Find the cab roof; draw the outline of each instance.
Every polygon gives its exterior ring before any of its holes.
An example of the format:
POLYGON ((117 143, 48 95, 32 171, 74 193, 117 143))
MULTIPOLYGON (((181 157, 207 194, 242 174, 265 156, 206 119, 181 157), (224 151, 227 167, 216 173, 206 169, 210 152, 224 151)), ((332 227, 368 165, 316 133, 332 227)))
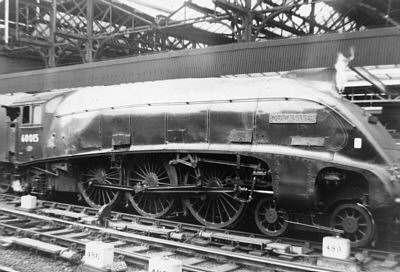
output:
POLYGON ((63 94, 71 92, 77 89, 64 89, 62 90, 57 90, 44 92, 36 93, 26 93, 22 94, 19 98, 14 101, 13 100, 12 106, 28 105, 29 104, 43 103, 48 101, 63 94))

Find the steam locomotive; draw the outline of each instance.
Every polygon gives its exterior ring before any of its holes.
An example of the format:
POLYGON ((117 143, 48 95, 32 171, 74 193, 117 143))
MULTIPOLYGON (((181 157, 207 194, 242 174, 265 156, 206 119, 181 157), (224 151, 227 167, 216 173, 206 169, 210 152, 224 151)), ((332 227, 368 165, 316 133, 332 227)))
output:
POLYGON ((118 202, 125 198, 139 214, 154 217, 164 217, 182 207, 205 226, 227 227, 239 222, 249 206, 254 214, 254 224, 266 235, 273 237, 283 235, 290 225, 298 223, 326 226, 343 233, 355 246, 367 245, 375 238, 377 219, 381 213, 393 219, 400 203, 400 153, 393 140, 376 118, 338 95, 334 95, 325 85, 288 78, 227 78, 183 79, 80 88, 10 96, 2 96, 0 116, 0 192, 22 191, 43 196, 55 191, 80 193, 90 206, 97 207, 118 202))

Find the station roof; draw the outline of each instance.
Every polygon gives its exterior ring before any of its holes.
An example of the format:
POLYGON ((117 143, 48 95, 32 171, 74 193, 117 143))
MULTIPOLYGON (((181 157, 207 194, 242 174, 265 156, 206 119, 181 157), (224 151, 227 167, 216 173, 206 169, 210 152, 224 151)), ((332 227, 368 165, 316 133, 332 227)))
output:
MULTIPOLYGON (((265 0, 261 1, 231 0, 207 0, 173 1, 175 6, 162 7, 144 0, 57 0, 56 44, 46 38, 50 31, 49 14, 53 0, 32 1, 28 0, 10 0, 10 21, 17 20, 17 2, 29 16, 24 17, 20 10, 19 28, 22 39, 6 47, 5 54, 15 57, 38 56, 46 61, 50 58, 48 52, 61 52, 56 58, 55 66, 81 62, 85 63, 71 68, 64 67, 0 76, 1 92, 29 91, 33 92, 61 88, 113 84, 184 77, 200 77, 260 74, 264 76, 289 70, 333 66, 338 51, 345 52, 351 46, 356 46, 356 58, 353 63, 358 70, 348 70, 349 87, 367 87, 372 83, 359 75, 365 73, 374 74, 384 84, 399 86, 398 67, 400 63, 398 49, 399 39, 398 28, 388 28, 400 24, 400 2, 392 0, 315 0, 311 1, 293 0, 265 0), (87 51, 87 27, 89 23, 82 18, 89 15, 89 3, 93 3, 93 47, 87 51), (93 52, 93 59, 84 59, 93 52), (243 41, 257 41, 244 45, 243 41), (136 57, 121 60, 128 55, 136 57)), ((4 18, 4 12, 0 12, 0 27, 4 18)), ((0 9, 5 2, 0 0, 0 9)))
POLYGON ((331 6, 337 11, 342 14, 345 14, 360 25, 364 26, 368 28, 373 28, 389 26, 391 25, 400 26, 400 1, 384 0, 337 0, 333 1, 326 1, 327 4, 331 6))
MULTIPOLYGON (((54 30, 49 19, 51 13, 53 0, 30 1, 26 0, 10 0, 10 13, 11 43, 4 47, 4 53, 13 57, 35 57, 42 60, 49 67, 104 60, 108 59, 192 48, 199 48, 230 43, 268 40, 272 39, 304 36, 312 34, 340 33, 400 25, 400 2, 392 0, 315 0, 311 1, 295 0, 262 0, 214 0, 168 1, 174 6, 161 6, 165 1, 123 0, 57 0, 57 19, 54 30), (86 43, 91 40, 94 44, 90 49, 86 43), (20 34, 13 35, 18 25, 20 34), (93 3, 93 9, 89 12, 89 3, 93 3), (49 33, 54 33, 54 39, 49 37, 49 33), (93 16, 93 22, 85 19, 93 16)), ((0 33, 4 30, 4 0, 0 0, 0 33)))

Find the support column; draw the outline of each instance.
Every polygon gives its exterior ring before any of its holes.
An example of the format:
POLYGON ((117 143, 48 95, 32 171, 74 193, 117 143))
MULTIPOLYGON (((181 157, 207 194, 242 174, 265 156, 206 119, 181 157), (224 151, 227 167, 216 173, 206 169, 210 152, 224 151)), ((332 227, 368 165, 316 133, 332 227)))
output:
POLYGON ((315 18, 315 2, 311 2, 310 20, 310 25, 309 34, 314 34, 315 29, 315 25, 316 21, 315 18))
POLYGON ((52 3, 52 9, 50 13, 50 37, 49 35, 50 46, 48 50, 48 57, 47 64, 45 64, 49 67, 55 67, 56 65, 56 58, 55 49, 56 41, 55 37, 56 27, 57 5, 57 0, 53 0, 52 3))
POLYGON ((4 6, 5 4, 4 13, 4 22, 5 28, 4 39, 5 45, 8 45, 9 35, 9 0, 5 0, 4 6))
POLYGON ((19 0, 15 0, 16 5, 15 10, 15 40, 18 41, 19 39, 19 0))
POLYGON ((93 60, 93 0, 87 0, 87 10, 86 14, 87 26, 87 39, 86 44, 85 61, 88 62, 92 62, 93 60))
POLYGON ((251 0, 246 0, 245 5, 246 14, 243 17, 243 31, 242 35, 243 35, 242 39, 244 42, 248 42, 252 41, 252 23, 253 15, 251 9, 251 0))

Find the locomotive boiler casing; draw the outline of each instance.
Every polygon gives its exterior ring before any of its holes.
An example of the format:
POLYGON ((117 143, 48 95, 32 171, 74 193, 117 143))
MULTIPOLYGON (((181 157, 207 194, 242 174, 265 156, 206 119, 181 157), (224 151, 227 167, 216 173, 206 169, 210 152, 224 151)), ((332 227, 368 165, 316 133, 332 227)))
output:
MULTIPOLYGON (((274 194, 282 205, 300 209, 311 208, 317 209, 330 204, 329 189, 324 183, 343 182, 345 176, 358 180, 356 185, 367 191, 339 191, 343 199, 357 199, 365 197, 368 204, 375 209, 392 205, 400 193, 399 180, 392 177, 391 167, 398 163, 399 153, 393 141, 381 125, 372 121, 361 109, 321 86, 288 79, 241 78, 237 79, 190 79, 128 84, 113 86, 84 88, 58 94, 47 98, 43 105, 44 112, 39 147, 28 148, 22 144, 16 161, 21 164, 29 164, 36 161, 60 161, 99 155, 146 153, 168 153, 227 154, 248 156, 262 160, 269 166, 274 194)), ((36 134, 35 128, 26 126, 24 134, 36 134)))

